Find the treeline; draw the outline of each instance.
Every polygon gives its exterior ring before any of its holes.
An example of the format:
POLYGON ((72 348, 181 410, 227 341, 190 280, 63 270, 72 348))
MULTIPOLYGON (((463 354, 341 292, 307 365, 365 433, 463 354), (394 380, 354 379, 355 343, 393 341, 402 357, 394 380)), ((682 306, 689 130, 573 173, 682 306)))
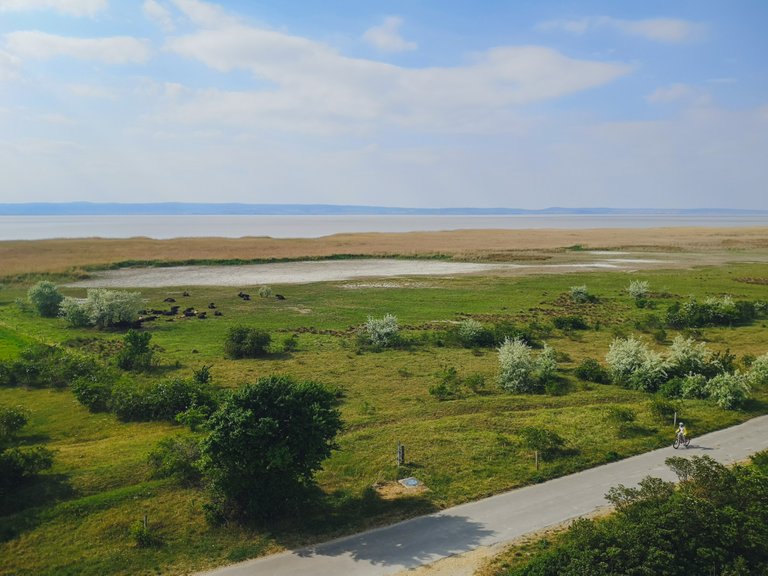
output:
POLYGON ((504 571, 502 576, 684 576, 716 574, 733 576, 762 575, 768 573, 768 451, 754 457, 751 465, 728 468, 707 457, 670 458, 665 462, 679 477, 679 486, 651 477, 644 479, 637 488, 617 487, 610 490, 606 497, 616 506, 616 513, 604 519, 575 521, 567 531, 552 544, 542 543, 541 550, 526 565, 504 571))

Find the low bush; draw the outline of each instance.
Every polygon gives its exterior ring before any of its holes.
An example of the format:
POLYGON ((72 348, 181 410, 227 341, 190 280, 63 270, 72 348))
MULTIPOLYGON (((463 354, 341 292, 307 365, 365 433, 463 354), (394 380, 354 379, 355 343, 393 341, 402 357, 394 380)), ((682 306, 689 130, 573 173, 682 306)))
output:
POLYGON ((37 344, 22 351, 18 359, 10 361, 0 362, 0 385, 7 386, 18 386, 38 388, 50 387, 57 388, 63 388, 79 377, 94 375, 104 369, 98 362, 91 357, 66 350, 60 347, 37 344))
POLYGON ((610 383, 610 375, 606 369, 594 358, 586 358, 577 366, 574 372, 577 377, 581 380, 591 382, 602 384, 606 384, 610 383))
POLYGON ((532 451, 538 451, 544 457, 551 457, 562 451, 565 446, 565 440, 558 434, 550 429, 539 427, 525 427, 519 431, 519 435, 523 443, 524 447, 532 451))
POLYGON ((40 316, 47 317, 57 317, 60 305, 64 297, 59 291, 56 285, 48 281, 40 281, 28 290, 27 295, 29 301, 40 316))
POLYGON ((589 294, 588 289, 586 285, 579 285, 577 286, 571 286, 569 290, 569 294, 572 300, 577 303, 584 303, 594 301, 597 299, 595 297, 589 294))
POLYGON ((121 419, 127 421, 137 421, 164 420, 175 421, 177 415, 188 410, 192 407, 206 408, 210 414, 217 407, 217 399, 215 391, 208 384, 201 384, 191 379, 172 379, 145 385, 141 385, 129 380, 120 380, 112 387, 109 403, 109 409, 121 419))
POLYGON ((747 377, 741 373, 724 373, 714 377, 707 382, 706 387, 708 397, 714 401, 720 407, 726 409, 732 409, 740 407, 748 397, 750 389, 747 377))
POLYGON ((381 318, 377 318, 369 316, 361 332, 362 343, 377 348, 381 348, 394 347, 400 343, 400 329, 397 317, 391 314, 387 314, 381 318))
POLYGON ((199 439, 188 436, 176 436, 162 439, 148 455, 148 462, 154 478, 170 478, 183 485, 194 485, 199 483, 202 477, 198 464, 201 454, 199 439))
POLYGON ((110 290, 100 289, 88 289, 86 299, 79 299, 65 298, 61 305, 61 314, 72 327, 96 326, 101 329, 123 326, 130 326, 136 321, 143 306, 140 292, 133 292, 110 290))
POLYGON ((239 326, 229 328, 224 345, 224 351, 226 356, 233 359, 252 358, 262 357, 267 355, 269 346, 271 342, 271 337, 269 333, 261 329, 239 326))
POLYGON ((116 361, 119 368, 129 371, 146 371, 151 370, 154 366, 153 362, 154 352, 150 346, 152 335, 148 332, 142 332, 131 329, 126 334, 123 339, 123 347, 118 354, 116 361))
POLYGON ((735 301, 728 295, 720 297, 712 297, 700 302, 693 297, 683 303, 674 303, 668 308, 666 318, 667 324, 671 327, 680 329, 685 328, 696 328, 719 325, 737 325, 749 323, 757 317, 758 310, 753 302, 743 301, 735 301))
POLYGON ((458 339, 461 345, 467 348, 480 347, 485 347, 494 345, 494 336, 493 332, 485 327, 477 320, 470 318, 462 321, 458 326, 456 331, 458 339))
POLYGON ((563 330, 586 330, 590 327, 585 320, 580 316, 558 316, 553 319, 553 323, 556 328, 563 330))

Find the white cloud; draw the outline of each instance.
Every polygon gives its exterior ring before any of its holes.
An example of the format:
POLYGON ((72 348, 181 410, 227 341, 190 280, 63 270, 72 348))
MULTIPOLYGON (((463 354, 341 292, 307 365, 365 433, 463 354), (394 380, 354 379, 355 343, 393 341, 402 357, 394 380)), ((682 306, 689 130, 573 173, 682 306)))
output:
POLYGON ((508 126, 498 120, 509 118, 511 107, 557 98, 605 84, 630 71, 627 65, 572 59, 548 48, 533 46, 502 46, 478 54, 467 64, 454 67, 404 68, 371 60, 347 58, 326 44, 268 29, 229 22, 170 39, 166 48, 224 73, 240 68, 249 71, 257 78, 270 84, 270 88, 251 92, 202 91, 167 113, 175 119, 188 122, 221 120, 236 123, 243 121, 297 130, 362 129, 369 123, 389 123, 403 126, 455 131, 504 131, 508 126))
POLYGON ((0 81, 9 81, 18 77, 19 58, 0 49, 0 81))
POLYGON ((97 13, 106 9, 108 5, 108 0, 0 0, 0 12, 30 11, 35 10, 53 10, 61 13, 79 17, 85 16, 90 17, 94 17, 97 13))
POLYGON ((112 99, 116 98, 116 94, 111 90, 102 86, 87 84, 69 84, 65 86, 67 92, 77 97, 97 99, 112 99))
POLYGON ((239 20, 232 16, 219 6, 197 0, 171 0, 172 3, 194 24, 202 28, 217 28, 237 24, 239 20))
POLYGON ((710 95, 705 91, 695 86, 679 83, 658 88, 646 97, 646 100, 651 103, 658 104, 673 103, 678 102, 694 104, 699 106, 708 104, 712 101, 710 95))
POLYGON ((400 34, 399 30, 402 23, 402 19, 395 16, 390 16, 385 19, 383 23, 367 30, 363 35, 363 39, 370 45, 380 52, 401 52, 415 50, 419 46, 414 42, 405 40, 400 34))
POLYGON ((146 18, 157 24, 164 32, 171 32, 175 30, 175 24, 171 12, 156 0, 145 0, 142 7, 142 10, 146 18))
POLYGON ((605 16, 594 16, 571 20, 555 20, 542 23, 538 27, 544 30, 561 30, 580 35, 596 29, 610 29, 627 35, 640 37, 650 40, 665 43, 680 43, 699 39, 704 33, 707 28, 704 24, 681 19, 663 18, 632 20, 619 19, 605 16))
POLYGON ((6 35, 6 48, 14 54, 22 58, 35 59, 47 59, 63 56, 112 64, 142 63, 148 60, 150 53, 148 42, 132 37, 80 38, 60 36, 37 31, 16 31, 6 35))

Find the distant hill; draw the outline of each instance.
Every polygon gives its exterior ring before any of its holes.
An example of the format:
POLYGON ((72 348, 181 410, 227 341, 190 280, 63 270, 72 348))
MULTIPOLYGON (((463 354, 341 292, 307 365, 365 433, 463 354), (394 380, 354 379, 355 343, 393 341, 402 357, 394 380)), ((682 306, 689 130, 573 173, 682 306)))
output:
POLYGON ((256 204, 234 203, 108 203, 73 202, 69 203, 0 203, 0 216, 34 216, 117 215, 325 215, 329 216, 352 215, 479 215, 483 216, 581 214, 585 215, 614 214, 699 215, 768 215, 768 210, 706 209, 623 209, 601 208, 568 208, 554 207, 538 210, 531 210, 508 208, 416 208, 346 205, 310 204, 256 204))

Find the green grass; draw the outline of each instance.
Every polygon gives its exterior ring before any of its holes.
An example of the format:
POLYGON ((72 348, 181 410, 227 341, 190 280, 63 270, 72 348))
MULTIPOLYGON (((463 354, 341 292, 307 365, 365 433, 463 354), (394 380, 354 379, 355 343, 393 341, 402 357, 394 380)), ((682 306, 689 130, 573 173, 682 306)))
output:
MULTIPOLYGON (((0 574, 136 574, 181 573, 254 556, 475 499, 665 445, 672 437, 672 423, 654 420, 647 395, 613 386, 579 383, 571 370, 585 357, 603 358, 614 336, 635 333, 634 324, 653 313, 663 318, 666 306, 677 299, 726 293, 745 299, 765 299, 765 286, 736 282, 741 277, 768 277, 767 265, 742 264, 723 267, 637 273, 598 272, 513 278, 485 277, 427 278, 396 288, 350 289, 342 282, 271 287, 287 300, 257 298, 257 287, 242 287, 254 297, 249 303, 237 298, 238 288, 187 287, 191 297, 182 297, 184 288, 141 290, 149 308, 168 308, 161 300, 172 295, 180 306, 204 310, 213 301, 224 316, 146 323, 163 368, 148 379, 188 374, 207 363, 218 386, 234 387, 268 374, 288 374, 337 386, 345 392, 341 407, 345 428, 338 438, 340 447, 316 476, 326 499, 303 517, 262 528, 235 526, 218 528, 207 525, 202 513, 203 492, 150 478, 145 456, 160 439, 182 431, 166 423, 121 423, 109 414, 89 414, 68 391, 0 389, 0 404, 26 405, 33 416, 22 437, 28 443, 43 443, 56 452, 54 469, 20 494, 14 509, 0 519, 0 574), (566 395, 509 395, 496 388, 497 357, 494 350, 472 350, 438 345, 440 328, 470 315, 486 323, 508 319, 523 327, 533 321, 550 326, 553 315, 580 315, 593 329, 569 333, 552 329, 546 341, 567 358, 560 369, 570 388, 566 395), (256 360, 227 360, 222 356, 226 330, 239 324, 267 329, 277 342, 292 333, 298 334, 298 351, 256 360), (354 331, 367 317, 395 313, 412 345, 405 349, 362 353, 356 348, 354 331), (440 370, 454 365, 462 378, 476 372, 485 376, 487 391, 440 403, 427 392, 440 370), (532 456, 522 446, 517 431, 526 426, 550 426, 567 440, 569 450, 535 468, 532 456), (369 492, 372 484, 395 480, 406 475, 418 476, 430 490, 422 496, 391 501, 379 500, 369 492), (655 309, 638 309, 624 291, 634 278, 648 280, 654 293, 668 293, 670 297, 654 299, 655 309), (638 420, 630 433, 619 439, 605 412, 613 404, 635 409, 638 420), (146 514, 162 545, 154 548, 136 548, 128 527, 146 514), (584 284, 599 302, 573 305, 565 296, 570 286, 584 284), (407 466, 398 470, 395 461, 397 442, 405 443, 407 466)), ((0 289, 0 359, 13 357, 28 341, 69 342, 93 354, 106 349, 99 341, 121 341, 122 333, 68 328, 62 319, 42 319, 17 308, 14 299, 25 295, 27 286, 11 284, 0 289)), ((768 392, 758 389, 746 411, 722 411, 703 401, 686 401, 682 412, 694 437, 768 411, 768 392)), ((758 355, 768 351, 768 335, 762 319, 751 326, 700 330, 711 348, 758 355)), ((64 289, 66 295, 81 296, 84 290, 64 289)))

